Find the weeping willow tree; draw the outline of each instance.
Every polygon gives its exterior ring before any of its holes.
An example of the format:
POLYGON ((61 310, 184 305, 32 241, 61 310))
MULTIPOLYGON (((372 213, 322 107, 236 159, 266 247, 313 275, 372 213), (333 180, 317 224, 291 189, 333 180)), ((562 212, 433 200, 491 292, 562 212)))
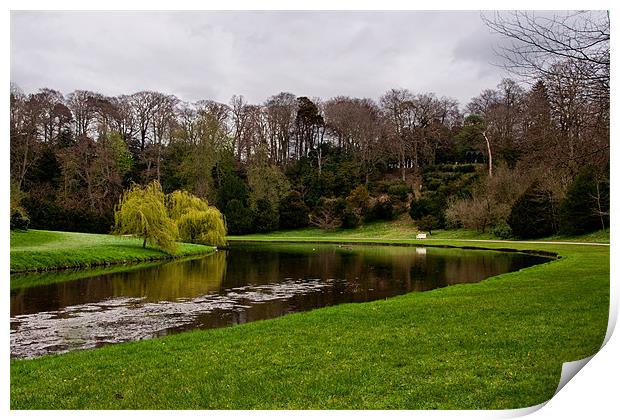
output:
POLYGON ((163 250, 170 253, 175 251, 176 247, 175 239, 178 235, 178 230, 174 221, 169 216, 164 201, 164 194, 160 185, 157 181, 153 182, 144 187, 134 184, 122 196, 115 210, 115 225, 114 232, 118 234, 133 234, 143 238, 143 247, 146 247, 147 243, 156 245, 163 250))
POLYGON ((178 227, 179 239, 184 242, 194 243, 217 246, 225 245, 226 229, 223 216, 215 207, 209 206, 207 201, 193 195, 185 191, 178 190, 166 196, 166 206, 170 217, 176 222, 178 227))

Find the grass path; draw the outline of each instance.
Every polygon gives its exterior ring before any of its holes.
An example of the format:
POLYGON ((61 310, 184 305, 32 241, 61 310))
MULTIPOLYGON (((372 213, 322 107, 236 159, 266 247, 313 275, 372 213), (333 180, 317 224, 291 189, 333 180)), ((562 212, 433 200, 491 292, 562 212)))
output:
POLYGON ((207 253, 213 252, 213 248, 201 245, 189 244, 180 244, 175 255, 170 255, 160 250, 148 247, 142 249, 142 239, 109 235, 66 232, 33 230, 26 231, 12 231, 10 239, 10 266, 11 272, 40 271, 64 268, 90 267, 104 265, 128 263, 207 253))
MULTIPOLYGON (((609 247, 534 243, 512 243, 510 248, 559 253, 561 259, 488 279, 478 284, 463 284, 421 293, 411 293, 382 301, 341 305, 228 328, 193 332, 31 360, 11 361, 11 409, 57 408, 226 409, 286 408, 291 409, 482 409, 519 408, 538 404, 551 398, 558 384, 563 362, 585 358, 599 350, 607 328, 609 300, 609 247)), ((445 241, 446 246, 471 246, 471 242, 445 241)), ((501 249, 506 244, 491 242, 484 247, 501 249)), ((388 244, 396 241, 375 239, 388 244)), ((345 240, 336 236, 327 240, 345 240)))

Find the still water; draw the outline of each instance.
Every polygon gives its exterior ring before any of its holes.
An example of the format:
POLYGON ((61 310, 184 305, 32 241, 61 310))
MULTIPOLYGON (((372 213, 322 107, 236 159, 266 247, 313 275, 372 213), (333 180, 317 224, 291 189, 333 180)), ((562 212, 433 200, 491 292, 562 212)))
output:
POLYGON ((11 356, 17 358, 29 358, 110 344, 152 338, 187 330, 229 326, 342 303, 373 301, 413 291, 424 291, 459 283, 477 282, 488 277, 548 261, 545 257, 514 253, 414 247, 266 244, 256 245, 240 244, 207 257, 122 268, 114 267, 91 272, 82 270, 11 276, 11 356))

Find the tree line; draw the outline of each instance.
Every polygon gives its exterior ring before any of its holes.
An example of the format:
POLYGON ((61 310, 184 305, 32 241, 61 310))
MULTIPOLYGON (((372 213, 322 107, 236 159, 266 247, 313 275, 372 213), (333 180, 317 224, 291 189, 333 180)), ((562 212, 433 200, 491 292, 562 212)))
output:
MULTIPOLYGON (((464 226, 482 229, 505 226, 515 203, 531 186, 549 196, 550 204, 563 201, 579 174, 596 169, 599 203, 604 193, 609 157, 609 85, 597 54, 596 66, 582 59, 548 53, 544 68, 535 69, 536 62, 530 60, 528 70, 533 82, 524 84, 508 78, 481 92, 462 108, 455 99, 401 88, 388 90, 378 99, 337 96, 326 100, 281 92, 256 105, 237 94, 226 104, 207 99, 189 103, 169 94, 147 91, 112 97, 82 89, 66 94, 47 88, 27 94, 11 84, 10 101, 11 203, 37 228, 107 232, 114 223, 114 209, 122 192, 134 184, 145 185, 157 180, 165 193, 183 189, 213 204, 224 214, 229 232, 237 233, 299 227, 312 223, 326 228, 355 225, 367 220, 391 218, 408 211, 416 221, 430 215, 425 224, 433 227, 464 226), (472 222, 466 216, 486 207, 486 223, 472 222), (438 177, 449 177, 435 185, 438 177)), ((489 24, 515 37, 518 27, 506 28, 506 20, 497 19, 489 24)), ((524 56, 535 47, 516 51, 524 56)), ((598 214, 609 213, 604 202, 598 214)))

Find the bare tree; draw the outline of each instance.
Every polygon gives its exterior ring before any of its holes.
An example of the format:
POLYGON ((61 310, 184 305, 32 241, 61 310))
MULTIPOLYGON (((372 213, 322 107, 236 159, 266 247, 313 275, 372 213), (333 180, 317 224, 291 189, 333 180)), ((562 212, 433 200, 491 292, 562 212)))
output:
POLYGON ((295 95, 287 92, 282 92, 269 98, 264 104, 265 108, 267 129, 269 142, 270 156, 279 164, 284 164, 288 162, 290 150, 290 142, 293 130, 293 127, 296 116, 297 103, 295 95))
POLYGON ((580 69, 579 77, 589 82, 597 93, 605 96, 609 95, 610 64, 610 28, 609 13, 604 11, 557 12, 553 14, 527 11, 514 11, 512 12, 497 12, 490 16, 482 16, 483 20, 490 29, 506 38, 508 42, 507 46, 500 47, 498 52, 505 61, 505 67, 512 72, 521 76, 536 80, 544 76, 552 76, 555 72, 553 65, 559 62, 570 62, 580 69))

